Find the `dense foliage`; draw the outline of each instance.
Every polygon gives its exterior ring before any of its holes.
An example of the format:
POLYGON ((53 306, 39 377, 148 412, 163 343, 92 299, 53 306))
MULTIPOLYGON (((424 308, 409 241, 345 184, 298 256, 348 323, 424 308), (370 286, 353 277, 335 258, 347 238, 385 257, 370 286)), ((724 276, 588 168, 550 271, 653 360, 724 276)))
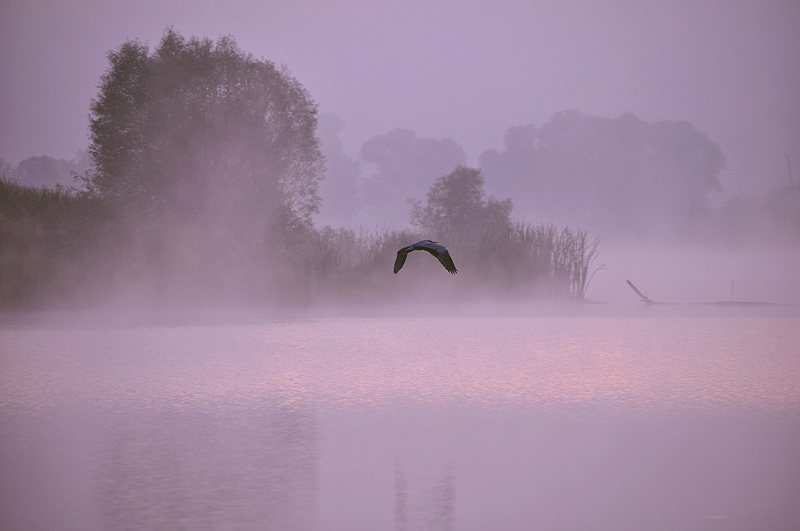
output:
POLYGON ((317 185, 322 171, 322 159, 315 134, 318 113, 311 97, 300 83, 268 61, 258 60, 240 50, 231 36, 217 41, 195 38, 187 40, 170 28, 152 54, 145 44, 130 40, 109 55, 110 67, 101 79, 99 96, 91 104, 91 152, 96 168, 89 184, 98 195, 141 212, 191 220, 211 217, 216 225, 230 223, 225 205, 236 203, 238 217, 247 217, 276 231, 285 230, 289 225, 307 224, 318 207, 317 185))
POLYGON ((101 202, 89 196, 63 190, 33 189, 0 178, 0 307, 20 308, 53 304, 73 304, 79 299, 93 298, 89 291, 101 288, 103 282, 91 265, 99 255, 107 214, 101 202))
POLYGON ((444 238, 468 241, 475 241, 485 234, 492 235, 507 232, 512 224, 511 219, 512 203, 510 199, 501 201, 491 197, 487 198, 484 188, 484 179, 479 169, 460 166, 449 174, 438 178, 430 188, 425 205, 418 201, 412 202, 411 223, 423 232, 444 238))

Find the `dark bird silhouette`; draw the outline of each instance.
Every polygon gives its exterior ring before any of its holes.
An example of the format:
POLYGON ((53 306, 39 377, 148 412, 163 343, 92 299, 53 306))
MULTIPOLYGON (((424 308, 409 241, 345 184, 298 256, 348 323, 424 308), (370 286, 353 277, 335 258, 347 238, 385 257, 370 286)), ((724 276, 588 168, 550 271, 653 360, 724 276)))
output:
POLYGON ((447 249, 443 246, 434 241, 427 240, 423 240, 407 246, 398 251, 393 270, 395 274, 402 268, 405 262, 407 254, 416 250, 424 250, 436 257, 446 270, 452 274, 456 274, 457 270, 447 249))

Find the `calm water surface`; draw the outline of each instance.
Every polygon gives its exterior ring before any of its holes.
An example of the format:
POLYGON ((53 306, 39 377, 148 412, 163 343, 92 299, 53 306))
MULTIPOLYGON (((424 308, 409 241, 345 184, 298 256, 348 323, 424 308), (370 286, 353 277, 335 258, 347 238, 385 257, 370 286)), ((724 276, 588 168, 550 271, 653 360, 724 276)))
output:
POLYGON ((430 317, 327 318, 252 322, 225 326, 55 327, 0 328, 0 526, 8 530, 257 530, 635 530, 800 529, 800 317, 721 313, 690 316, 430 317))

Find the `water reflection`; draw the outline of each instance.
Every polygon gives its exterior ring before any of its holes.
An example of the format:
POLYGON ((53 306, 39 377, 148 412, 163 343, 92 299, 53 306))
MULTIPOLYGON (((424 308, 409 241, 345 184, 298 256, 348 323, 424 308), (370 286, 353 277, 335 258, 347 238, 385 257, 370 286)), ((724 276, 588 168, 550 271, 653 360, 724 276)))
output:
POLYGON ((396 529, 716 529, 721 522, 729 529, 797 527, 800 496, 793 487, 800 475, 800 319, 795 317, 707 316, 701 318, 597 317, 557 318, 323 319, 208 327, 0 330, 0 529, 396 529))
POLYGON ((315 526, 316 435, 314 415, 310 409, 294 404, 211 411, 186 408, 166 410, 118 410, 113 412, 103 437, 99 458, 97 503, 100 510, 100 529, 121 529, 154 530, 176 529, 307 530, 315 526))
POLYGON ((455 476, 452 462, 447 462, 441 469, 425 470, 421 475, 410 480, 403 462, 397 461, 395 471, 395 531, 407 531, 417 529, 423 529, 441 531, 450 531, 454 530, 456 497, 455 476))

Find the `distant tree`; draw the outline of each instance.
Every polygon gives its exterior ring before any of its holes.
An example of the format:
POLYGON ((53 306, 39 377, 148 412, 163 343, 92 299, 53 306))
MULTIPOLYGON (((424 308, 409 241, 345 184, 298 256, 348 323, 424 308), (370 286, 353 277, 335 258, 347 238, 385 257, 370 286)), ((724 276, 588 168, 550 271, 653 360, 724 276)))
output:
POLYGON ((7 161, 0 157, 0 180, 8 182, 16 182, 16 172, 14 167, 7 161))
POLYGON ((54 188, 58 185, 69 186, 73 183, 74 175, 80 170, 75 161, 69 161, 61 159, 57 159, 47 156, 35 156, 22 160, 18 165, 15 172, 16 177, 22 185, 34 187, 39 187, 54 188))
POLYGON ((232 218, 261 220, 276 228, 310 223, 310 215, 318 210, 317 190, 322 168, 322 158, 316 136, 317 110, 308 92, 287 72, 240 50, 232 37, 223 37, 215 43, 206 38, 186 39, 170 28, 152 54, 147 45, 132 39, 108 54, 110 66, 101 79, 99 94, 91 106, 91 154, 96 167, 89 183, 94 192, 116 203, 134 207, 137 211, 188 217, 226 213, 232 218))
POLYGON ((489 150, 481 154, 479 161, 492 190, 513 196, 519 212, 527 217, 552 219, 558 222, 576 222, 607 233, 618 232, 646 233, 665 224, 672 231, 686 232, 710 211, 709 193, 721 190, 719 176, 725 161, 719 146, 685 121, 662 121, 650 124, 628 113, 613 119, 590 116, 574 110, 556 114, 538 129, 531 125, 508 129, 503 151, 489 150))
POLYGON ((441 237, 460 239, 473 239, 481 234, 494 231, 507 231, 511 226, 510 214, 512 209, 511 199, 498 200, 493 197, 487 197, 484 188, 484 180, 480 170, 463 166, 459 166, 449 174, 438 178, 430 188, 424 205, 419 200, 412 203, 411 221, 413 225, 427 233, 441 237))
POLYGON ((693 215, 704 213, 709 207, 708 193, 712 191, 723 191, 718 175, 726 163, 720 147, 694 128, 690 123, 683 121, 659 121, 651 126, 647 137, 650 169, 657 177, 658 193, 663 195, 675 213, 693 215))
POLYGON ((450 172, 458 166, 466 163, 467 157, 461 146, 451 139, 418 138, 414 132, 406 129, 398 128, 386 134, 374 137, 363 144, 360 153, 362 160, 375 166, 376 170, 373 175, 364 180, 364 199, 368 206, 373 208, 375 217, 384 217, 383 221, 396 221, 404 218, 407 214, 407 199, 414 197, 418 197, 424 193, 432 179, 450 172))
POLYGON ((331 114, 321 114, 319 124, 319 135, 322 153, 325 159, 325 178, 321 181, 319 191, 322 201, 319 214, 315 218, 315 223, 326 225, 342 225, 353 221, 357 216, 363 202, 361 183, 362 178, 360 163, 346 154, 338 135, 344 127, 344 122, 336 116, 331 114))
POLYGON ((536 170, 536 129, 533 124, 510 127, 504 137, 504 151, 502 152, 492 149, 484 151, 479 158, 479 164, 481 169, 485 174, 490 176, 491 189, 500 195, 513 195, 520 192, 520 182, 528 180, 536 170))

